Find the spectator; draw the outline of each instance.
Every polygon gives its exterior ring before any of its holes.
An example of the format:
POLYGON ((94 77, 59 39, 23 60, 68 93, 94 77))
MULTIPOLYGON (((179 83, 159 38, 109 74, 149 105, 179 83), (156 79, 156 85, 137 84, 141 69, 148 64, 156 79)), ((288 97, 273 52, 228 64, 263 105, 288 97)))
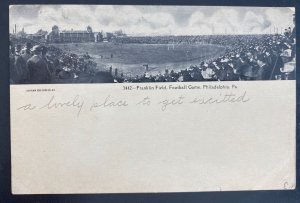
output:
POLYGON ((39 84, 50 83, 50 73, 47 66, 47 62, 44 60, 42 54, 43 48, 41 45, 37 45, 32 48, 33 55, 27 62, 27 66, 29 70, 30 79, 30 83, 35 84, 39 84))
POLYGON ((258 55, 257 58, 257 63, 259 67, 256 73, 256 78, 254 79, 259 80, 266 80, 270 79, 271 75, 271 71, 272 71, 270 66, 266 63, 268 62, 266 58, 262 55, 258 55))

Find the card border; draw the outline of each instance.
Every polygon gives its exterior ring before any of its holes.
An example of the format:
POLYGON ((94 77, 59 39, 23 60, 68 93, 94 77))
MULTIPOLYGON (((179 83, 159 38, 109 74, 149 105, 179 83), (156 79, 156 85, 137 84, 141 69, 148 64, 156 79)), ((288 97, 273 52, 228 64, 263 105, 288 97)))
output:
MULTIPOLYGON (((299 85, 299 71, 296 72, 297 94, 297 116, 296 120, 297 124, 296 149, 296 190, 262 191, 217 192, 195 192, 173 193, 141 193, 137 194, 133 193, 129 194, 69 194, 63 195, 59 194, 47 195, 12 195, 11 190, 11 172, 10 127, 9 104, 9 91, 8 48, 9 44, 8 19, 8 8, 9 4, 115 4, 154 5, 192 5, 215 6, 253 6, 296 7, 296 32, 299 33, 300 12, 297 11, 300 9, 300 1, 294 0, 265 0, 261 1, 253 0, 203 0, 199 1, 189 0, 184 1, 180 0, 167 0, 163 1, 155 0, 146 0, 142 1, 133 0, 129 1, 113 0, 104 0, 100 1, 94 0, 79 0, 9 0, 0 1, 0 27, 1 33, 0 44, 1 48, 0 57, 1 64, 0 73, 0 141, 0 202, 79 202, 195 202, 281 202, 296 202, 300 201, 299 174, 299 150, 300 146, 299 129, 300 128, 298 107, 299 103, 298 98, 300 94, 298 89, 299 85)), ((300 53, 299 45, 297 47, 297 53, 300 53)), ((297 35, 298 42, 300 35, 297 35)), ((297 61, 297 68, 299 67, 297 61)))

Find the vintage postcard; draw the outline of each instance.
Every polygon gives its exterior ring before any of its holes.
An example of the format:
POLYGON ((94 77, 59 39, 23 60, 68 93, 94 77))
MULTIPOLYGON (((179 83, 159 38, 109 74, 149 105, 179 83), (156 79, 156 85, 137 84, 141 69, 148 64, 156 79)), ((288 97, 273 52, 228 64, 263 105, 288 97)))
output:
POLYGON ((11 5, 9 9, 10 47, 9 47, 11 134, 12 194, 131 193, 266 190, 295 189, 296 179, 296 44, 295 9, 288 7, 179 6, 97 5, 11 5))

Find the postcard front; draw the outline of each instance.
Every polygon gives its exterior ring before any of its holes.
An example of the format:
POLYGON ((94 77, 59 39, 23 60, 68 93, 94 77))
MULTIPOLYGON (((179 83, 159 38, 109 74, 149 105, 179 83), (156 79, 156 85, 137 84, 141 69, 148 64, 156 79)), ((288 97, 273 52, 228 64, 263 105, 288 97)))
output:
POLYGON ((108 193, 172 192, 259 190, 295 189, 296 89, 295 73, 296 65, 295 8, 279 7, 167 6, 71 5, 11 5, 10 10, 10 59, 12 190, 14 194, 108 193))

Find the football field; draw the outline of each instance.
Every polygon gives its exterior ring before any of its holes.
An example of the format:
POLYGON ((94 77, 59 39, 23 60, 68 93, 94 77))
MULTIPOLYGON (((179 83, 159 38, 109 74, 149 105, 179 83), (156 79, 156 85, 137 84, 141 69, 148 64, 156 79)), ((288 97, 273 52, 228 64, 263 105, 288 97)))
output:
POLYGON ((82 55, 88 53, 97 64, 98 70, 108 70, 111 66, 113 69, 118 68, 118 72, 133 76, 142 74, 146 71, 145 68, 148 64, 148 73, 154 74, 163 73, 165 69, 178 71, 187 68, 191 65, 199 65, 201 61, 203 61, 220 56, 224 53, 225 49, 224 47, 216 45, 200 44, 119 44, 108 42, 110 43, 79 43, 59 44, 55 44, 56 47, 60 48, 64 51, 82 55))

